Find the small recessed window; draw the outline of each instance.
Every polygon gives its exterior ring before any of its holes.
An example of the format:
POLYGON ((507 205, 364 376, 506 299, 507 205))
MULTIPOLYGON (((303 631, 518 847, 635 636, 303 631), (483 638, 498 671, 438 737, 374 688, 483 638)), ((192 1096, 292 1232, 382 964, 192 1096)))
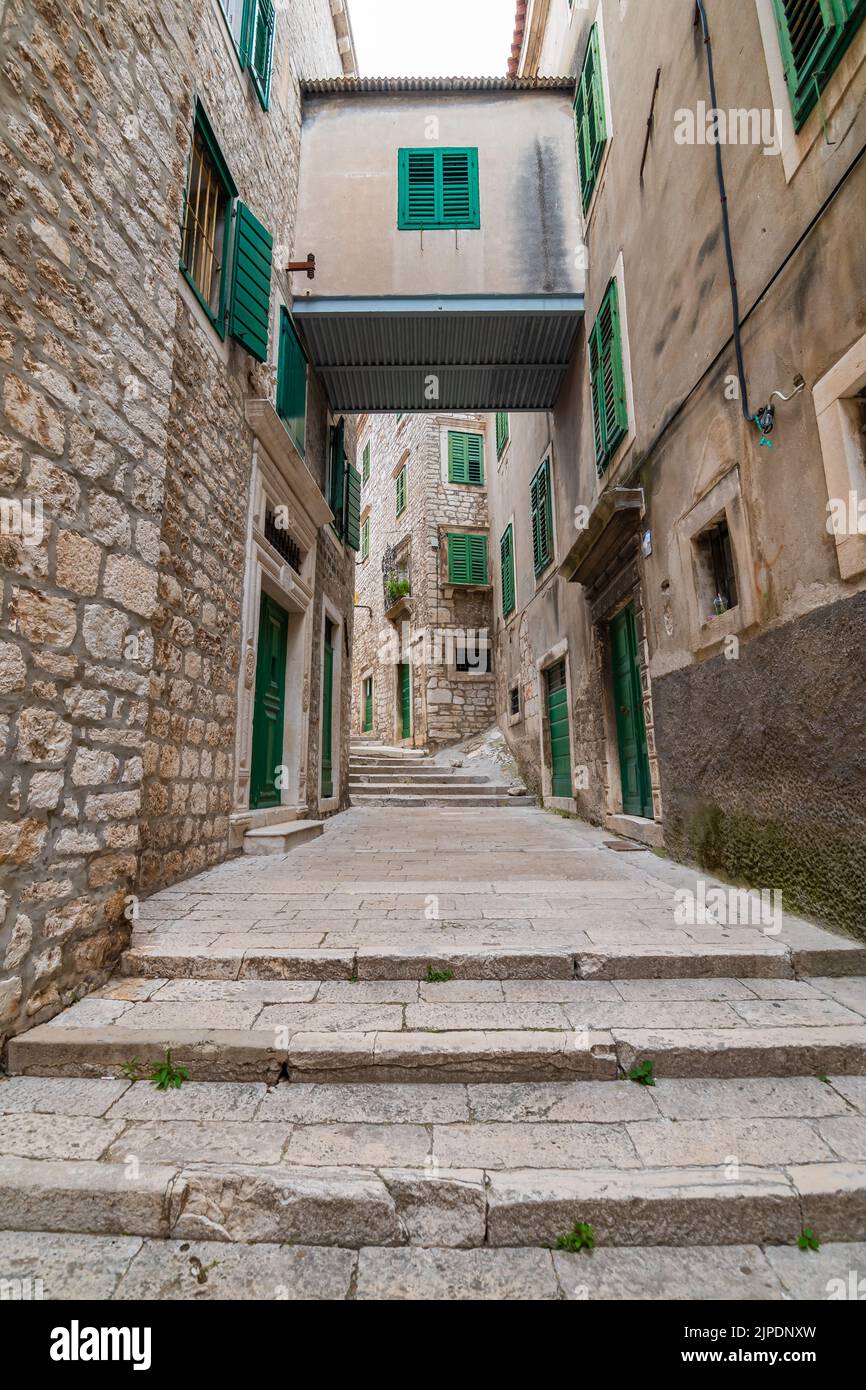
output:
POLYGON ((181 265, 186 277, 213 321, 223 331, 227 276, 226 271, 231 204, 237 190, 226 167, 203 111, 199 108, 196 118, 185 201, 181 254, 181 265))
POLYGON ((490 674, 490 654, 488 644, 478 639, 467 638, 459 640, 455 645, 455 655, 454 668, 456 672, 475 674, 490 674))
POLYGON ((738 606, 738 593, 732 543, 726 517, 722 515, 694 538, 694 542, 698 579, 698 595, 701 608, 701 618, 706 622, 738 606))
POLYGON ((511 687, 509 694, 509 708, 511 716, 517 716, 520 712, 520 699, 519 686, 515 685, 511 687))

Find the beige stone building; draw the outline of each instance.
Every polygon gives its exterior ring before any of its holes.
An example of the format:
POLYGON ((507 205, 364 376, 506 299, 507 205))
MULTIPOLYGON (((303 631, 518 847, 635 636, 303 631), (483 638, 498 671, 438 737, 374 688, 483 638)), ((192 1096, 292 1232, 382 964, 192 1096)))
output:
POLYGON ((787 904, 862 934, 866 884, 866 745, 863 738, 866 602, 864 419, 866 290, 862 210, 866 201, 866 7, 857 3, 792 7, 777 0, 706 3, 719 117, 713 123, 704 31, 693 0, 645 4, 627 0, 534 0, 519 7, 511 69, 522 78, 573 75, 586 283, 585 320, 564 386, 549 414, 511 414, 490 492, 491 552, 497 558, 494 659, 499 717, 531 784, 548 802, 637 837, 730 878, 782 890, 787 904), (737 286, 744 380, 739 378, 716 158, 721 157, 737 286), (772 404, 772 434, 753 418, 772 404))
POLYGON ((140 894, 221 861, 256 826, 329 815, 347 802, 353 568, 357 529, 353 431, 302 358, 290 313, 300 133, 300 76, 328 78, 355 70, 351 34, 343 0, 200 0, 102 6, 35 2, 2 6, 2 238, 0 332, 3 592, 0 645, 2 703, 0 1037, 46 1018, 117 959, 140 894))
POLYGON ((353 697, 353 730, 392 743, 437 748, 487 727, 495 721, 494 683, 490 660, 491 593, 487 483, 491 459, 486 420, 478 415, 432 413, 360 416, 357 421, 357 450, 362 480, 361 543, 357 562, 353 697))

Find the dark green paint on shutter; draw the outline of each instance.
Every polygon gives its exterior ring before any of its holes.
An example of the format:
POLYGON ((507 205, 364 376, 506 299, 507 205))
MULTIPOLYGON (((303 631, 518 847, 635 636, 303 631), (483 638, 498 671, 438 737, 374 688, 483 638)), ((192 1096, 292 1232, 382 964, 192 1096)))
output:
POLYGON ((452 228, 477 229, 480 225, 480 215, 477 148, 436 148, 432 149, 399 149, 398 154, 398 225, 399 229, 452 228))
POLYGON ((534 573, 539 576, 550 563, 553 553, 552 549, 553 541, 550 460, 548 456, 544 461, 530 482, 530 503, 534 573))
POLYGON ((283 764, 283 730, 284 722, 288 620, 287 613, 266 594, 261 598, 253 719, 250 789, 250 807, 255 808, 279 805, 282 797, 276 785, 277 769, 283 764))
POLYGON ((273 240, 270 234, 243 203, 238 202, 236 212, 229 327, 230 334, 247 349, 257 361, 267 361, 270 294, 273 240))
POLYGON ((448 561, 448 582, 454 584, 477 585, 486 585, 488 581, 487 548, 487 536, 470 533, 449 533, 447 537, 448 561))
POLYGON ((503 614, 506 618, 515 608, 515 576, 513 534, 513 528, 510 522, 500 540, 501 588, 503 614))
POLYGON ((346 488, 345 543, 351 549, 358 551, 360 547, 361 476, 359 472, 354 466, 347 464, 346 469, 346 488))
POLYGON ((816 105, 820 96, 866 15, 866 0, 773 0, 785 74, 796 129, 801 128, 816 105))
POLYGON ((363 698, 363 732, 370 732, 373 727, 373 677, 369 676, 364 679, 363 698))
POLYGON ((653 818, 653 810, 636 627, 633 605, 628 605, 610 624, 610 642, 613 688, 624 814, 653 818))
POLYGON ((510 429, 509 412, 496 412, 496 444, 497 458, 501 457, 509 438, 510 429))
POLYGON ((583 211, 588 209, 597 179, 607 138, 600 45, 598 27, 594 25, 590 35, 574 105, 574 114, 583 211))
POLYGON ((402 662, 399 669, 400 677, 401 738, 405 739, 411 737, 411 717, 412 695, 411 664, 402 662))
POLYGON ((573 793, 571 770, 567 687, 565 663, 559 662, 545 672, 550 752, 551 780, 551 794, 556 797, 571 797, 573 793))
POLYGON ((287 309, 281 305, 280 314, 280 331, 277 388, 277 409, 299 453, 303 456, 305 451, 305 429, 307 364, 287 309))
POLYGON ((330 797, 334 795, 332 750, 333 706, 333 675, 334 671, 333 626, 330 620, 325 619, 323 662, 322 729, 321 736, 321 793, 323 797, 330 797))
POLYGON ((263 109, 267 111, 269 104, 275 22, 275 11, 272 0, 250 0, 251 8, 249 58, 251 76, 263 109))
POLYGON ((617 284, 614 278, 608 287, 597 318, 589 335, 589 349, 595 445, 597 470, 600 475, 605 471, 621 442, 628 432, 628 416, 622 350, 617 284))
POLYGON ((478 486, 484 484, 484 438, 480 434, 461 431, 448 431, 448 482, 468 484, 478 486))

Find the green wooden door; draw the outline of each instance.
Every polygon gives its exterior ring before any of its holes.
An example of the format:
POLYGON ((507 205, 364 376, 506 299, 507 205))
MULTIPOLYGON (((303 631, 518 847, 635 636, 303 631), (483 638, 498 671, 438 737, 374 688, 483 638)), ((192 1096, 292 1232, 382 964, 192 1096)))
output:
POLYGON ((334 651, 333 646, 333 623, 327 618, 325 624, 323 664, 322 732, 321 737, 321 793, 323 797, 330 797, 334 794, 332 748, 334 651))
POLYGON ((250 797, 250 806, 256 808, 278 805, 282 797, 276 784, 277 768, 283 764, 283 738, 285 699, 288 614, 264 593, 261 599, 253 722, 250 797))
POLYGON ((633 606, 629 605, 610 623, 610 634, 613 686, 624 813, 652 818, 653 810, 642 695, 636 626, 633 606))
POLYGON ((411 737, 411 665, 407 663, 401 663, 399 669, 400 683, 401 737, 405 739, 411 737))
POLYGON ((372 730, 373 726, 373 677, 370 676, 364 679, 364 702, 363 731, 368 732, 372 730))
POLYGON ((572 783, 567 689, 565 665, 563 661, 545 671, 551 764, 551 794, 556 797, 573 797, 572 783))

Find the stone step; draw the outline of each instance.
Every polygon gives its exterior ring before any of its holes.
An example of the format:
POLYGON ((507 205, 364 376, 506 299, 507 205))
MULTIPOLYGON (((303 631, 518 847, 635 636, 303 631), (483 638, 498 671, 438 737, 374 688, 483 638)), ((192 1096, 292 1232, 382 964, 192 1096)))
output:
MULTIPOLYGON (((612 1081, 627 1074, 640 1062, 652 1060, 656 1077, 744 1078, 866 1073, 866 1025, 751 1027, 743 1021, 729 1027, 665 1029, 508 1026, 517 1006, 506 1006, 489 1028, 468 1023, 461 1029, 402 1026, 402 1017, 381 1019, 389 1006, 345 1007, 278 1005, 261 1007, 256 1021, 230 1027, 229 1018, 247 1017, 240 1006, 187 1005, 139 1005, 113 1023, 89 1026, 42 1024, 10 1040, 7 1065, 10 1075, 57 1076, 120 1076, 134 1058, 144 1067, 163 1060, 166 1050, 198 1080, 275 1080, 285 1071, 291 1079, 324 1082, 508 1083, 581 1077, 612 1081)), ((483 1006, 467 1006, 470 1017, 483 1006)))
POLYGON ((861 1166, 835 1162, 760 1167, 743 1165, 736 1176, 708 1168, 550 1170, 542 1168, 503 1171, 353 1167, 241 1163, 151 1163, 137 1156, 134 1182, 124 1161, 0 1159, 0 1230, 111 1235, 207 1242, 212 1261, 223 1242, 360 1247, 550 1247, 579 1221, 590 1224, 599 1247, 795 1244, 804 1226, 810 1226, 825 1242, 866 1240, 866 1174, 861 1166))
POLYGON ((458 788, 453 794, 445 794, 447 789, 439 789, 435 792, 411 794, 400 792, 351 792, 352 805, 417 808, 449 806, 498 807, 527 806, 534 804, 529 796, 510 796, 504 793, 488 793, 484 791, 465 792, 458 788))
POLYGON ((380 786, 384 787, 405 785, 422 787, 444 785, 461 785, 466 786, 491 785, 489 779, 483 775, 471 775, 432 770, 413 770, 370 772, 350 772, 350 786, 361 785, 373 787, 380 786))
POLYGON ((320 836, 324 830, 324 822, 309 820, 297 820, 266 825, 245 832, 243 843, 243 852, 249 855, 284 854, 301 845, 320 836))
POLYGON ((357 779, 350 779, 349 790, 353 796, 400 797, 449 797, 462 797, 468 801, 474 801, 480 797, 486 799, 492 796, 509 799, 509 785, 504 783, 498 784, 483 781, 469 782, 459 779, 443 779, 428 783, 405 783, 388 780, 381 783, 373 783, 357 779))
MULTIPOLYGON (((205 921, 196 926, 206 937, 206 943, 184 941, 184 932, 136 936, 121 960, 122 974, 145 977, 241 980, 359 980, 424 979, 430 970, 451 972, 457 980, 584 980, 589 981, 739 978, 776 979, 820 975, 829 978, 862 975, 865 953, 840 937, 839 944, 801 947, 759 939, 757 946, 698 943, 666 947, 653 940, 617 942, 605 946, 564 943, 560 933, 548 940, 542 932, 497 937, 495 920, 490 922, 485 933, 468 927, 460 936, 440 932, 425 939, 403 936, 392 944, 358 945, 320 919, 306 936, 319 936, 318 945, 283 945, 275 932, 252 939, 240 923, 226 945, 217 938, 226 935, 226 922, 208 928, 205 921)), ((292 926, 285 928, 290 941, 292 926)))
POLYGON ((276 1290, 282 1299, 329 1301, 648 1301, 822 1301, 835 1289, 846 1297, 866 1279, 866 1243, 830 1242, 806 1259, 795 1245, 751 1245, 652 1247, 597 1247, 592 1255, 529 1248, 451 1248, 440 1246, 371 1246, 358 1249, 222 1241, 215 1261, 213 1243, 129 1236, 106 1236, 34 1231, 0 1231, 0 1266, 47 1299, 62 1301, 96 1300, 131 1301, 273 1300, 276 1290))

